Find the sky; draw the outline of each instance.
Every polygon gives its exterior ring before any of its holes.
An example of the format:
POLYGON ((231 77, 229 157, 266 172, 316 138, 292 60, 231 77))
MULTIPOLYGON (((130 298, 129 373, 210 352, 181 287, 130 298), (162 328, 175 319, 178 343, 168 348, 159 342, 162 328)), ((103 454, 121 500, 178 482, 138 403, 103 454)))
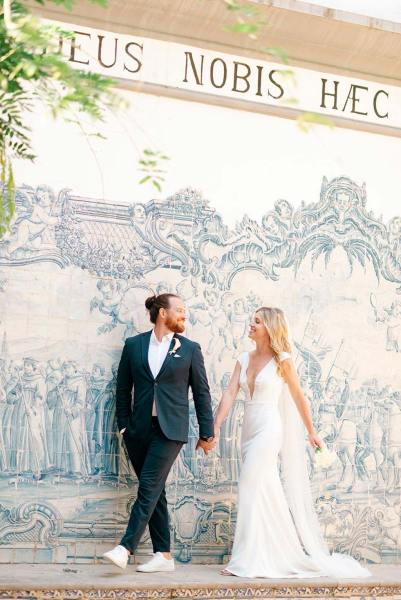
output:
POLYGON ((401 23, 401 0, 305 0, 310 4, 325 6, 325 7, 352 12, 372 17, 391 21, 401 23))

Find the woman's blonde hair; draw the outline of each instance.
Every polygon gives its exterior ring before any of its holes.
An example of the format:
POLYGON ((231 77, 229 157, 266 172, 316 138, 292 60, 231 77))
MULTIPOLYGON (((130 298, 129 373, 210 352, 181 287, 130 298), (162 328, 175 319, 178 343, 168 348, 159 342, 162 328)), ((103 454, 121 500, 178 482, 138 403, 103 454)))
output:
POLYGON ((289 340, 289 334, 286 320, 283 312, 280 308, 264 307, 260 307, 255 311, 261 318, 266 328, 270 338, 270 342, 274 357, 278 365, 278 374, 282 375, 279 357, 280 353, 284 352, 291 353, 291 346, 289 340))

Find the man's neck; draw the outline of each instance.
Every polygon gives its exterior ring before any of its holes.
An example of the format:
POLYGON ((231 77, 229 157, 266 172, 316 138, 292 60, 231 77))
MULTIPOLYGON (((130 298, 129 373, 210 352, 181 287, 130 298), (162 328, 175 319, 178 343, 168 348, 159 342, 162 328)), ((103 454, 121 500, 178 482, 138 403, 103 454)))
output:
POLYGON ((173 332, 168 328, 164 325, 160 325, 156 324, 154 328, 154 333, 158 341, 161 342, 162 340, 165 335, 173 334, 173 332))

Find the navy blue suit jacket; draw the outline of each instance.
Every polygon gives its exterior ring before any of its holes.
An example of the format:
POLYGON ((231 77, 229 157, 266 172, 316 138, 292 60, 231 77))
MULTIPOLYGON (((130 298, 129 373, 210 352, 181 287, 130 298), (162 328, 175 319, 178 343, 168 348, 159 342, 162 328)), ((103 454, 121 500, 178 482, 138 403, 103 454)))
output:
POLYGON ((178 334, 174 334, 170 347, 170 351, 174 346, 174 338, 178 338, 181 344, 175 354, 168 352, 165 360, 156 378, 153 377, 148 361, 149 344, 152 330, 127 339, 122 353, 117 376, 116 403, 116 414, 119 431, 125 427, 129 434, 139 439, 147 436, 151 428, 152 406, 155 399, 160 427, 168 439, 184 442, 188 442, 189 414, 189 404, 188 391, 191 386, 199 427, 199 435, 206 437, 213 436, 214 426, 210 392, 200 345, 178 334))

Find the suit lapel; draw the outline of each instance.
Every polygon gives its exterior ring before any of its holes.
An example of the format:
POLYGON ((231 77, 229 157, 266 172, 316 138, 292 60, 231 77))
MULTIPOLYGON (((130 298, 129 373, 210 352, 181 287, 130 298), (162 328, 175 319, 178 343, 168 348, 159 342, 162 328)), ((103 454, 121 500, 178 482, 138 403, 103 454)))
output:
POLYGON ((143 366, 145 370, 152 380, 154 382, 154 378, 149 364, 148 357, 149 347, 151 335, 152 331, 144 333, 141 337, 141 358, 143 366))
POLYGON ((173 335, 167 354, 158 374, 157 377, 158 378, 162 375, 166 367, 172 358, 172 354, 170 354, 171 351, 174 346, 174 343, 175 339, 173 335))

